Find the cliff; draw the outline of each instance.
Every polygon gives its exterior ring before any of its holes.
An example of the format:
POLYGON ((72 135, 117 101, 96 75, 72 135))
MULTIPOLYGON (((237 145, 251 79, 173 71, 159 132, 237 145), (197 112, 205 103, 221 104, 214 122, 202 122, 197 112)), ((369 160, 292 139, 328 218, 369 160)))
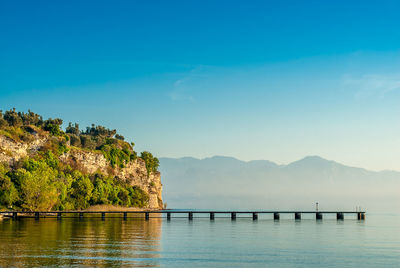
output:
POLYGON ((155 209, 163 209, 162 194, 162 188, 160 172, 153 172, 148 174, 144 160, 140 158, 131 161, 122 168, 116 167, 112 169, 108 161, 101 152, 93 152, 72 148, 69 152, 65 153, 60 156, 60 160, 65 163, 72 164, 74 166, 78 166, 80 170, 90 174, 100 171, 101 173, 121 179, 130 185, 139 187, 149 195, 149 201, 148 208, 155 209))
POLYGON ((134 143, 128 143, 116 131, 93 125, 85 131, 79 130, 77 124, 68 126, 65 132, 60 129, 62 119, 50 119, 45 121, 39 116, 31 112, 28 114, 20 113, 10 110, 3 117, 0 110, 0 202, 3 207, 14 204, 24 209, 42 208, 47 210, 58 209, 78 209, 97 204, 111 204, 127 206, 137 206, 152 209, 163 209, 161 176, 157 169, 159 161, 148 152, 143 152, 139 157, 133 149, 134 143), (38 185, 43 184, 37 190, 42 196, 30 190, 31 185, 38 185), (34 181, 35 177, 42 176, 46 177, 41 181, 34 181), (24 122, 29 114, 30 120, 36 123, 24 122), (54 185, 53 193, 47 185, 54 185), (19 123, 15 118, 22 118, 19 123), (38 203, 31 206, 32 201, 38 203), (50 200, 44 200, 48 195, 50 200), (62 197, 64 201, 56 200, 62 197), (10 119, 10 114, 15 117, 10 119), (40 118, 35 121, 31 119, 40 118))
MULTIPOLYGON (((121 179, 132 186, 138 186, 149 195, 148 209, 162 209, 163 205, 162 196, 162 188, 160 172, 154 172, 148 173, 144 160, 140 158, 131 161, 123 168, 118 167, 112 168, 109 162, 104 156, 102 152, 85 150, 80 148, 73 147, 67 144, 69 150, 58 157, 64 163, 69 164, 83 172, 89 174, 100 172, 106 175, 121 179)), ((19 160, 29 156, 33 156, 39 151, 49 144, 54 137, 44 133, 39 134, 35 132, 34 138, 31 142, 16 141, 4 135, 0 135, 0 162, 13 166, 17 164, 19 160)))

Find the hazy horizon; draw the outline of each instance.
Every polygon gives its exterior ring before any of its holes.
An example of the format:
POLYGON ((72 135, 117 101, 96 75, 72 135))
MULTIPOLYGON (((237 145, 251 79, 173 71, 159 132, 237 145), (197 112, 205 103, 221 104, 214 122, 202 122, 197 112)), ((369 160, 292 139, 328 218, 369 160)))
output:
POLYGON ((315 202, 320 202, 320 209, 331 210, 355 210, 359 205, 370 212, 387 212, 400 211, 398 190, 400 186, 400 172, 392 171, 371 171, 361 168, 347 166, 334 161, 327 160, 316 156, 304 158, 286 165, 278 165, 267 160, 245 162, 234 158, 218 156, 209 158, 199 159, 189 157, 183 158, 160 158, 160 168, 163 178, 164 189, 163 193, 164 201, 172 208, 232 209, 254 209, 311 210, 315 208, 315 202))
POLYGON ((376 170, 365 167, 357 166, 353 166, 349 164, 334 160, 335 159, 328 159, 324 157, 317 155, 306 155, 303 157, 287 162, 284 163, 275 161, 272 159, 241 159, 233 156, 225 155, 210 155, 212 156, 199 157, 189 156, 173 157, 163 156, 159 156, 160 160, 162 158, 168 159, 167 158, 175 159, 192 158, 197 160, 201 160, 210 159, 217 157, 221 157, 232 158, 243 162, 264 161, 270 162, 280 166, 290 165, 291 164, 302 160, 308 158, 312 158, 314 157, 321 158, 328 161, 332 161, 337 163, 343 165, 351 167, 363 169, 371 171, 379 172, 384 171, 389 171, 400 172, 400 169, 388 169, 376 170))

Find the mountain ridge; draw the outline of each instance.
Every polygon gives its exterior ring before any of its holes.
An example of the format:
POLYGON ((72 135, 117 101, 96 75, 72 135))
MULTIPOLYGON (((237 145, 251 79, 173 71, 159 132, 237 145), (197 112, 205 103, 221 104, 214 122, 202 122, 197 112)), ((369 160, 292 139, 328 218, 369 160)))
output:
POLYGON ((334 160, 330 160, 317 155, 308 155, 298 160, 293 161, 287 164, 279 164, 273 161, 264 159, 260 159, 248 160, 249 161, 239 159, 235 157, 229 156, 217 155, 203 158, 198 158, 189 156, 179 157, 159 157, 160 160, 168 161, 169 160, 187 160, 202 161, 206 160, 207 161, 215 159, 228 159, 237 161, 243 163, 251 163, 255 162, 266 163, 274 165, 278 167, 284 167, 292 165, 292 164, 306 162, 310 160, 319 160, 328 163, 339 165, 344 167, 357 169, 364 170, 370 172, 387 172, 400 173, 400 171, 396 170, 387 169, 381 170, 371 170, 367 168, 354 166, 349 165, 338 162, 334 160))
POLYGON ((180 208, 184 203, 186 207, 213 209, 239 208, 246 209, 298 209, 313 208, 316 199, 322 204, 326 204, 326 209, 336 209, 340 207, 350 209, 358 205, 365 207, 375 207, 378 203, 385 202, 385 207, 400 203, 398 192, 400 188, 400 171, 372 171, 362 168, 349 166, 317 156, 308 156, 285 165, 280 165, 268 160, 259 160, 243 161, 233 157, 215 156, 201 159, 191 157, 177 158, 160 158, 160 170, 163 174, 164 190, 164 198, 170 207, 180 208))

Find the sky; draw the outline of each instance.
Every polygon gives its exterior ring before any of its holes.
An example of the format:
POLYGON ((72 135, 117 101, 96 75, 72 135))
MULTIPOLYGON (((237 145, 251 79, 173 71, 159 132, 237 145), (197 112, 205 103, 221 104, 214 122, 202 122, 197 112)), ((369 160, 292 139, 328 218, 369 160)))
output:
POLYGON ((282 164, 289 163, 309 155, 316 155, 348 165, 374 170, 400 170, 400 20, 398 15, 400 1, 137 1, 16 1, 0 1, 0 109, 5 110, 13 107, 21 111, 31 110, 48 117, 64 119, 64 123, 77 122, 82 128, 93 123, 116 129, 128 140, 135 142, 137 151, 149 150, 158 157, 176 157, 191 156, 201 158, 216 155, 232 156, 243 160, 266 159, 282 164))

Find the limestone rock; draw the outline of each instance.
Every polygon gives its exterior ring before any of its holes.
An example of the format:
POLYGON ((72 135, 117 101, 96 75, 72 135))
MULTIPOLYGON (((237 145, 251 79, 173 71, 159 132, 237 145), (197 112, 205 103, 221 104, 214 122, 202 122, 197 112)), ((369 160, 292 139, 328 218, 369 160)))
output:
MULTIPOLYGON (((149 209, 163 209, 162 194, 162 190, 161 177, 159 172, 152 173, 148 174, 144 160, 139 158, 130 162, 123 168, 112 168, 109 162, 101 152, 91 151, 78 148, 70 147, 70 150, 60 156, 60 161, 79 169, 87 173, 94 173, 98 171, 104 174, 113 176, 124 180, 133 186, 137 186, 149 194, 149 209)), ((51 137, 35 135, 36 138, 31 142, 27 143, 23 142, 17 142, 3 135, 0 135, 0 162, 4 162, 10 165, 14 164, 19 160, 33 154, 46 144, 51 137)))

